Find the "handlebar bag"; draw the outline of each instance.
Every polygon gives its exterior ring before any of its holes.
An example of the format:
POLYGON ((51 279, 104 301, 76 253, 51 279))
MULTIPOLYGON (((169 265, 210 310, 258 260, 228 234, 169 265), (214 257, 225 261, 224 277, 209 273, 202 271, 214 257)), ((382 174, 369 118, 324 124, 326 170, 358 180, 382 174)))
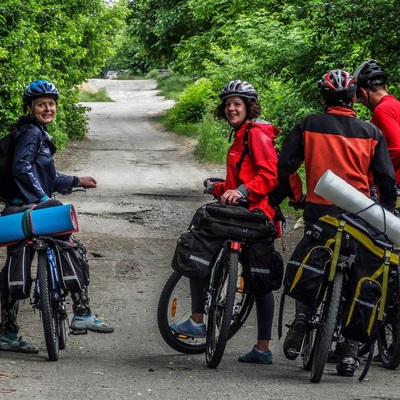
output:
POLYGON ((226 205, 217 202, 205 204, 197 210, 192 220, 191 224, 197 229, 209 235, 223 239, 228 239, 246 242, 268 238, 276 238, 277 234, 274 224, 265 214, 262 210, 257 209, 253 210, 238 206, 226 205))
POLYGON ((26 241, 20 243, 7 248, 7 256, 6 263, 1 272, 2 290, 4 294, 8 294, 12 299, 20 300, 29 298, 30 296, 32 284, 31 267, 31 262, 32 258, 30 249, 26 241))

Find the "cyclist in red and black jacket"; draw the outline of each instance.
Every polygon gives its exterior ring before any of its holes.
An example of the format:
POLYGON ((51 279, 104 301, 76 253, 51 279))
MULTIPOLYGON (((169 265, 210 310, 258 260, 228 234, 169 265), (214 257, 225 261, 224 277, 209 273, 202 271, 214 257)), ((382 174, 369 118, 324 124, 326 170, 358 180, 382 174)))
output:
MULTIPOLYGON (((386 143, 381 131, 374 125, 357 119, 352 105, 356 98, 356 81, 348 72, 341 70, 332 70, 323 76, 318 85, 326 111, 322 114, 312 114, 304 118, 285 138, 278 163, 279 181, 290 199, 294 199, 294 194, 291 186, 290 177, 304 161, 305 168, 307 193, 305 197, 303 217, 306 225, 311 225, 319 218, 326 214, 339 215, 344 212, 327 200, 314 193, 315 186, 322 175, 329 169, 365 195, 370 196, 370 176, 379 190, 380 202, 384 208, 390 211, 394 210, 396 201, 395 174, 386 143)), ((310 310, 301 303, 296 301, 296 317, 291 325, 284 343, 284 351, 287 358, 294 359, 300 350, 305 331, 310 310)), ((339 352, 340 359, 337 367, 338 375, 353 376, 358 364, 357 356, 358 344, 353 341, 346 341, 339 352)))

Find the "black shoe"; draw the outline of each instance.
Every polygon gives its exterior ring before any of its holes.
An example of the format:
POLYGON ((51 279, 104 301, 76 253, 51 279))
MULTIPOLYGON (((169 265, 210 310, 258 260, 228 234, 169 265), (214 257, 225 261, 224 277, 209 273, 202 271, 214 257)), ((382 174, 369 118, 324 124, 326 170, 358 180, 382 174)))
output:
POLYGON ((338 375, 343 376, 350 377, 354 376, 355 370, 358 369, 359 365, 359 361, 353 357, 344 357, 339 360, 339 362, 336 366, 337 371, 338 375))
POLYGON ((307 328, 308 319, 305 314, 299 313, 294 320, 290 326, 289 330, 285 339, 283 347, 284 353, 287 359, 292 360, 296 359, 300 353, 302 344, 307 328))

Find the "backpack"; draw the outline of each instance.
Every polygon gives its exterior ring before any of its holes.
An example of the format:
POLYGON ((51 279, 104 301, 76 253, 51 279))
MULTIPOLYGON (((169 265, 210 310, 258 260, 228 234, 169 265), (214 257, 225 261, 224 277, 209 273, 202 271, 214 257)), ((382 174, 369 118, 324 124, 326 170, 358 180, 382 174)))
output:
POLYGON ((15 129, 5 136, 0 139, 0 200, 7 203, 13 199, 18 196, 19 192, 18 188, 13 177, 11 168, 14 154, 14 141, 17 129, 15 129))

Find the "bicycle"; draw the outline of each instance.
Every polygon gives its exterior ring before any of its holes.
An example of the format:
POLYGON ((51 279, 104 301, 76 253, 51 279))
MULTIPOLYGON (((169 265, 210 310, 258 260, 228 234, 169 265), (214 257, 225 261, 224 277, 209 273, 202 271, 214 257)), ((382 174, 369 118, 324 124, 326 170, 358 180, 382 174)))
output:
POLYGON ((23 207, 20 213, 13 213, 7 214, 1 218, 2 224, 12 223, 23 226, 13 240, 10 254, 7 263, 7 271, 9 290, 15 284, 23 286, 23 293, 10 290, 10 296, 16 299, 30 298, 30 303, 35 311, 39 311, 43 326, 46 348, 49 360, 58 361, 60 350, 65 350, 67 340, 69 323, 66 307, 66 295, 69 289, 81 284, 80 277, 80 264, 75 259, 81 259, 86 263, 86 251, 84 247, 71 233, 78 230, 75 210, 72 205, 63 205, 59 202, 54 202, 46 207, 37 208, 23 207), (33 292, 31 287, 32 281, 31 275, 32 261, 35 254, 37 255, 37 264, 33 292), (18 274, 21 267, 23 271, 21 277, 12 275, 11 271, 18 274))
POLYGON ((65 349, 67 340, 69 323, 66 307, 66 291, 61 284, 60 275, 60 271, 57 265, 54 250, 54 245, 51 237, 39 236, 32 239, 28 243, 37 254, 37 275, 35 280, 32 307, 40 313, 43 325, 46 347, 48 355, 50 361, 59 361, 59 351, 65 349))
MULTIPOLYGON (((302 345, 303 369, 311 371, 310 380, 315 383, 320 382, 329 353, 333 351, 333 344, 342 341, 346 334, 352 338, 369 337, 369 341, 363 344, 358 354, 371 352, 359 381, 364 378, 368 370, 373 354, 373 346, 377 340, 382 362, 385 368, 396 368, 399 364, 399 300, 398 296, 399 276, 398 258, 393 249, 393 245, 381 237, 374 248, 374 256, 383 257, 372 261, 372 270, 367 267, 371 275, 357 275, 362 263, 371 260, 367 257, 363 260, 362 255, 367 250, 362 247, 358 247, 360 252, 353 253, 354 249, 345 255, 340 253, 332 277, 332 269, 329 277, 325 276, 323 280, 321 293, 309 318, 307 330, 302 345), (360 298, 361 282, 370 282, 370 287, 379 287, 383 297, 373 304, 373 297, 364 299, 360 298), (370 320, 356 320, 356 324, 351 329, 349 324, 354 308, 359 306, 367 308, 371 314, 370 320), (363 331, 357 333, 354 329, 363 330, 368 330, 368 335, 363 331), (377 283, 376 279, 382 279, 381 283, 377 283), (381 315, 379 321, 374 319, 381 315), (367 326, 359 325, 367 322, 367 326)), ((363 232, 368 234, 366 229, 359 231, 350 225, 349 229, 344 232, 345 243, 349 244, 352 236, 357 237, 360 243, 369 243, 373 247, 372 243, 363 232)), ((357 227, 363 229, 351 216, 342 215, 343 219, 357 227)), ((368 318, 363 313, 361 317, 358 313, 357 318, 368 318)))

